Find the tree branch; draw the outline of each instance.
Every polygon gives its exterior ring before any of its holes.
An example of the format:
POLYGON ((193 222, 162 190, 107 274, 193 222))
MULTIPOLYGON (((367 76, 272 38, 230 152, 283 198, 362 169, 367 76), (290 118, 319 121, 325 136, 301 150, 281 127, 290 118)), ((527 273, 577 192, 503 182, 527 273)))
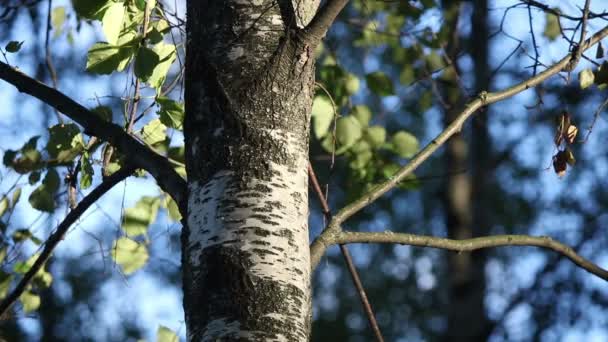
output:
POLYGON ((135 167, 144 169, 152 175, 164 191, 171 195, 181 208, 185 208, 184 203, 186 186, 184 181, 174 170, 165 158, 143 145, 132 136, 128 134, 119 126, 103 120, 95 114, 66 95, 32 78, 0 61, 0 78, 16 87, 19 91, 30 95, 60 111, 83 127, 86 134, 92 135, 109 142, 129 158, 129 160, 135 167))
POLYGON ((608 281, 608 271, 579 255, 572 248, 546 236, 537 237, 524 235, 501 235, 458 240, 404 233, 395 233, 390 231, 380 232, 359 232, 337 231, 326 231, 313 244, 311 248, 311 262, 314 268, 318 263, 326 248, 330 245, 356 243, 390 243, 414 246, 435 248, 461 252, 468 252, 485 248, 509 246, 532 246, 550 249, 569 259, 578 266, 603 279, 608 281))
POLYGON ((326 34, 335 19, 348 2, 348 0, 327 0, 323 7, 320 8, 307 27, 303 31, 305 40, 309 42, 314 46, 320 42, 326 34))
POLYGON ((30 269, 25 274, 18 284, 9 295, 0 302, 0 317, 3 317, 6 312, 17 300, 23 293, 30 282, 47 261, 58 244, 63 238, 70 226, 93 204, 115 185, 128 177, 135 171, 135 167, 129 166, 125 166, 107 178, 84 198, 65 218, 47 240, 42 251, 30 269))
MULTIPOLYGON (((460 131, 466 120, 470 117, 480 108, 488 105, 511 97, 521 92, 537 85, 554 75, 557 74, 569 65, 575 56, 568 54, 557 63, 533 77, 527 80, 501 91, 493 92, 481 92, 476 99, 466 104, 464 109, 443 131, 412 158, 409 163, 404 166, 390 179, 372 188, 369 192, 342 209, 333 218, 328 227, 329 231, 339 231, 342 223, 356 213, 396 186, 401 181, 425 161, 454 134, 460 131)), ((608 25, 585 41, 580 47, 581 52, 587 50, 608 35, 608 25)))

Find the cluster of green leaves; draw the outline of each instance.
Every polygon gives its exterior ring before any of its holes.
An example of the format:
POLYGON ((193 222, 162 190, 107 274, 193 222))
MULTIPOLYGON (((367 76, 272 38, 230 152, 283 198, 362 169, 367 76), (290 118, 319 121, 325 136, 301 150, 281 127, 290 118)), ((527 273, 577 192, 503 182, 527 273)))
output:
MULTIPOLYGON (((186 178, 184 163, 184 148, 171 146, 171 130, 183 130, 184 105, 165 96, 162 91, 169 71, 178 54, 176 45, 164 42, 170 33, 170 26, 160 5, 153 0, 72 0, 73 8, 79 20, 100 21, 105 41, 96 43, 88 50, 86 69, 92 74, 106 74, 125 71, 129 66, 142 85, 154 90, 154 101, 158 109, 151 120, 135 133, 141 141, 158 152, 168 156, 179 173, 186 178), (145 15, 149 18, 146 33, 143 29, 145 15)), ((109 150, 108 145, 85 135, 77 125, 70 123, 54 125, 48 129, 48 141, 38 136, 31 137, 19 150, 6 150, 3 156, 3 164, 20 175, 27 177, 27 183, 34 188, 28 199, 31 207, 42 212, 52 213, 61 205, 62 170, 68 170, 64 182, 74 184, 73 174, 77 174, 79 178, 77 185, 82 189, 88 189, 93 183, 95 172, 102 167, 104 178, 121 168, 123 157, 116 151, 111 152, 109 161, 104 164, 105 153, 109 150)), ((113 241, 111 256, 125 274, 131 274, 145 265, 148 259, 147 234, 150 225, 156 220, 159 209, 166 209, 170 219, 177 221, 181 219, 177 205, 168 195, 162 193, 155 197, 143 197, 131 208, 125 209, 121 226, 125 235, 113 241)), ((17 229, 7 234, 8 220, 21 195, 21 187, 15 187, 9 200, 10 193, 0 198, 0 227, 4 236, 11 236, 15 243, 28 241, 38 245, 42 242, 27 228, 17 229)), ((37 255, 20 262, 15 258, 5 260, 6 255, 11 253, 6 247, 0 250, 0 298, 5 296, 12 283, 31 267, 37 255)), ((21 299, 24 311, 29 312, 38 308, 41 299, 35 294, 35 287, 49 287, 53 277, 42 269, 21 299)), ((64 5, 52 9, 51 20, 55 38, 60 37, 66 30, 70 9, 64 5)), ((114 119, 111 107, 101 105, 91 111, 109 123, 114 119)), ((23 45, 22 41, 10 41, 1 53, 17 53, 23 45)), ((165 331, 160 329, 159 340, 168 341, 173 339, 165 331)), ((69 30, 68 40, 73 40, 69 30)))
MULTIPOLYGON (((373 118, 372 110, 366 105, 350 105, 350 97, 359 91, 359 78, 355 75, 347 72, 336 64, 332 57, 327 57, 325 63, 320 67, 318 80, 322 86, 315 97, 312 110, 312 130, 324 150, 332 154, 344 156, 348 163, 352 179, 361 186, 352 188, 357 190, 357 195, 377 183, 393 176, 400 167, 397 158, 411 158, 419 149, 418 139, 412 134, 404 130, 400 130, 390 134, 383 126, 372 124, 373 118)), ((392 80, 385 74, 379 71, 365 75, 365 79, 368 89, 377 96, 382 97, 395 94, 392 80)))

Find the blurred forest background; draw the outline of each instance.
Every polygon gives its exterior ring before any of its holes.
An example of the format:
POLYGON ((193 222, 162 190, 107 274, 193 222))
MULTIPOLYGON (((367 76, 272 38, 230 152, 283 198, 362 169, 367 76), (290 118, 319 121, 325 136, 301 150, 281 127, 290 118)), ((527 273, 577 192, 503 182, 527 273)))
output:
MULTIPOLYGON (((603 107, 607 91, 594 87, 581 89, 577 72, 601 62, 594 49, 575 72, 557 75, 538 87, 484 109, 416 172, 416 176, 355 216, 344 228, 356 231, 396 231, 457 238, 503 234, 548 235, 573 247, 578 253, 601 265, 608 266, 605 228, 608 221, 608 143, 608 128, 603 107), (577 162, 560 178, 554 171, 556 119, 566 110, 580 130, 573 151, 577 162)), ((341 113, 371 110, 371 125, 380 125, 390 134, 405 129, 426 145, 477 93, 505 88, 540 72, 570 52, 570 40, 578 41, 584 1, 527 1, 523 0, 419 1, 353 0, 332 27, 317 61, 317 81, 331 94, 341 113)), ((386 341, 511 341, 544 340, 599 341, 608 339, 608 288, 604 282, 551 252, 529 247, 508 247, 461 254, 432 249, 387 245, 350 245, 351 251, 386 341)), ((53 278, 51 286, 40 291, 40 309, 27 313, 18 307, 0 322, 0 336, 9 341, 103 341, 154 340, 159 325, 167 326, 184 338, 184 328, 181 305, 180 226, 162 210, 147 235, 151 258, 145 267, 131 276, 122 275, 109 256, 109 246, 120 230, 121 213, 143 195, 159 193, 151 179, 128 180, 110 193, 73 228, 46 266, 53 278)), ((69 1, 5 0, 0 1, 0 47, 11 41, 25 41, 19 53, 7 55, 11 63, 44 83, 52 84, 86 106, 111 105, 119 122, 134 78, 127 72, 101 76, 85 73, 86 50, 103 37, 98 24, 77 19, 69 1)), ((374 339, 347 270, 337 248, 332 248, 319 264, 314 279, 313 341, 369 341, 374 339)), ((37 183, 4 166, 0 168, 0 194, 10 195, 17 186, 24 191, 20 202, 1 217, 1 246, 7 255, 1 266, 7 272, 34 253, 67 211, 66 194, 58 192, 59 209, 52 214, 33 210, 26 200, 37 183), (24 227, 33 233, 34 238, 14 235, 24 227)), ((334 158, 326 151, 327 143, 312 131, 310 159, 322 183, 327 184, 330 206, 337 210, 407 159, 379 154, 366 161, 355 155, 338 155, 334 158)), ((17 92, 12 86, 0 81, 0 151, 17 150, 34 135, 48 136, 48 127, 57 124, 57 114, 47 106, 17 92)), ((185 5, 180 1, 159 1, 173 17, 172 32, 177 43, 184 40, 185 5)), ((590 10, 595 15, 586 28, 590 35, 606 25, 605 2, 592 0, 590 10)), ((310 235, 316 236, 325 224, 319 205, 311 191, 310 235)), ((166 94, 179 101, 182 97, 182 70, 176 62, 170 73, 177 85, 166 94)))

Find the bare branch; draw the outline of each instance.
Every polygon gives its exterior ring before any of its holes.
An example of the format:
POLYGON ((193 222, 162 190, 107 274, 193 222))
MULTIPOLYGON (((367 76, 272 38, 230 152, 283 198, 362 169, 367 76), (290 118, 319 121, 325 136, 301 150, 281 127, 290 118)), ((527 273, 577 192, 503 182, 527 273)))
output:
POLYGON ((319 237, 320 243, 316 244, 316 240, 311 249, 311 261, 314 267, 328 246, 336 244, 363 243, 389 243, 442 249, 459 252, 468 252, 485 248, 509 246, 530 246, 550 249, 566 257, 581 268, 603 279, 608 281, 608 271, 579 255, 572 248, 546 236, 537 237, 524 235, 500 235, 458 240, 404 233, 395 233, 390 231, 382 232, 350 232, 341 230, 323 234, 319 237))
POLYGON ((134 171, 136 167, 126 166, 105 179, 102 183, 87 195, 65 218, 47 240, 42 251, 30 269, 25 274, 18 284, 9 295, 0 302, 0 317, 3 317, 6 312, 17 300, 23 293, 30 282, 43 266, 73 223, 93 204, 115 185, 130 176, 134 171))
POLYGON ((104 121, 95 114, 66 95, 32 78, 4 63, 0 62, 0 78, 16 87, 19 91, 30 95, 53 107, 84 127, 86 134, 92 135, 109 142, 129 158, 130 162, 138 168, 144 169, 154 177, 162 189, 173 197, 176 202, 184 209, 183 203, 186 186, 184 181, 173 169, 167 159, 142 144, 133 137, 125 132, 120 126, 104 121))
MULTIPOLYGON (((535 76, 501 91, 493 92, 481 92, 476 99, 466 104, 463 111, 456 116, 455 120, 451 123, 436 137, 412 158, 409 163, 404 166, 390 179, 374 187, 370 191, 341 210, 334 216, 328 227, 329 231, 340 231, 340 226, 343 222, 362 209, 393 188, 407 176, 411 174, 415 169, 425 161, 454 134, 460 131, 466 120, 474 114, 479 109, 490 104, 498 102, 511 97, 530 88, 534 87, 552 76, 557 74, 562 71, 565 67, 572 65, 573 54, 569 54, 553 65, 535 76)), ((608 25, 588 39, 579 47, 580 51, 584 51, 596 44, 602 39, 608 35, 608 25)))
POLYGON ((319 9, 317 13, 309 24, 304 30, 304 34, 305 40, 309 41, 313 46, 319 43, 324 37, 338 15, 347 4, 349 0, 327 0, 324 6, 319 9))

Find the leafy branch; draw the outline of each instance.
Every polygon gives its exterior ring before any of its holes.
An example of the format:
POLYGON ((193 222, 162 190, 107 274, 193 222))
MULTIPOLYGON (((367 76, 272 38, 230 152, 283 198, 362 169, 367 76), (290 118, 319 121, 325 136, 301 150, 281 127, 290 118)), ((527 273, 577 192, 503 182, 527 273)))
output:
MULTIPOLYGON (((370 191, 342 209, 334 216, 328 227, 328 230, 339 230, 342 223, 359 211, 399 184, 404 178, 411 174, 453 135, 461 131, 463 124, 479 109, 490 104, 504 100, 539 84, 568 67, 576 56, 571 53, 564 57, 559 61, 539 74, 524 81, 501 91, 493 92, 481 92, 476 99, 466 104, 463 111, 436 137, 413 157, 408 164, 403 167, 390 179, 374 187, 370 191)), ((608 25, 584 42, 579 49, 581 52, 590 48, 608 35, 608 25)))
POLYGON ((25 274, 13 291, 0 302, 0 317, 3 317, 6 312, 17 300, 23 293, 33 278, 41 269, 49 258, 56 247, 63 238, 70 227, 94 203, 114 186, 128 177, 136 170, 131 166, 126 166, 105 179, 101 184, 92 191, 72 210, 68 214, 65 218, 59 225, 56 231, 50 235, 46 242, 42 251, 31 267, 25 274))
POLYGON ((173 169, 167 159, 148 148, 126 132, 119 126, 103 120, 91 111, 61 92, 46 85, 32 78, 0 61, 0 78, 16 87, 19 91, 30 95, 51 106, 69 117, 85 129, 85 133, 92 135, 109 142, 130 159, 135 167, 144 169, 154 177, 162 189, 173 197, 176 202, 181 206, 185 197, 185 182, 173 169))
POLYGON ((464 240, 452 240, 442 238, 390 232, 380 233, 360 233, 346 232, 342 230, 341 224, 356 213, 370 204, 384 194, 395 187, 425 161, 452 136, 461 131, 463 124, 479 109, 490 104, 504 100, 535 86, 566 69, 572 70, 574 64, 578 61, 577 54, 589 49, 608 35, 608 25, 580 44, 578 50, 569 54, 553 65, 542 72, 522 82, 501 91, 493 92, 482 91, 476 99, 466 104, 463 110, 443 131, 421 150, 391 178, 375 187, 355 201, 343 208, 336 214, 323 232, 311 245, 311 266, 313 270, 329 245, 360 242, 367 243, 396 243, 419 246, 432 247, 458 251, 469 251, 482 248, 516 245, 534 246, 548 248, 553 250, 567 257, 579 266, 604 279, 608 280, 608 272, 580 256, 569 247, 548 237, 537 237, 517 235, 494 236, 464 240))

